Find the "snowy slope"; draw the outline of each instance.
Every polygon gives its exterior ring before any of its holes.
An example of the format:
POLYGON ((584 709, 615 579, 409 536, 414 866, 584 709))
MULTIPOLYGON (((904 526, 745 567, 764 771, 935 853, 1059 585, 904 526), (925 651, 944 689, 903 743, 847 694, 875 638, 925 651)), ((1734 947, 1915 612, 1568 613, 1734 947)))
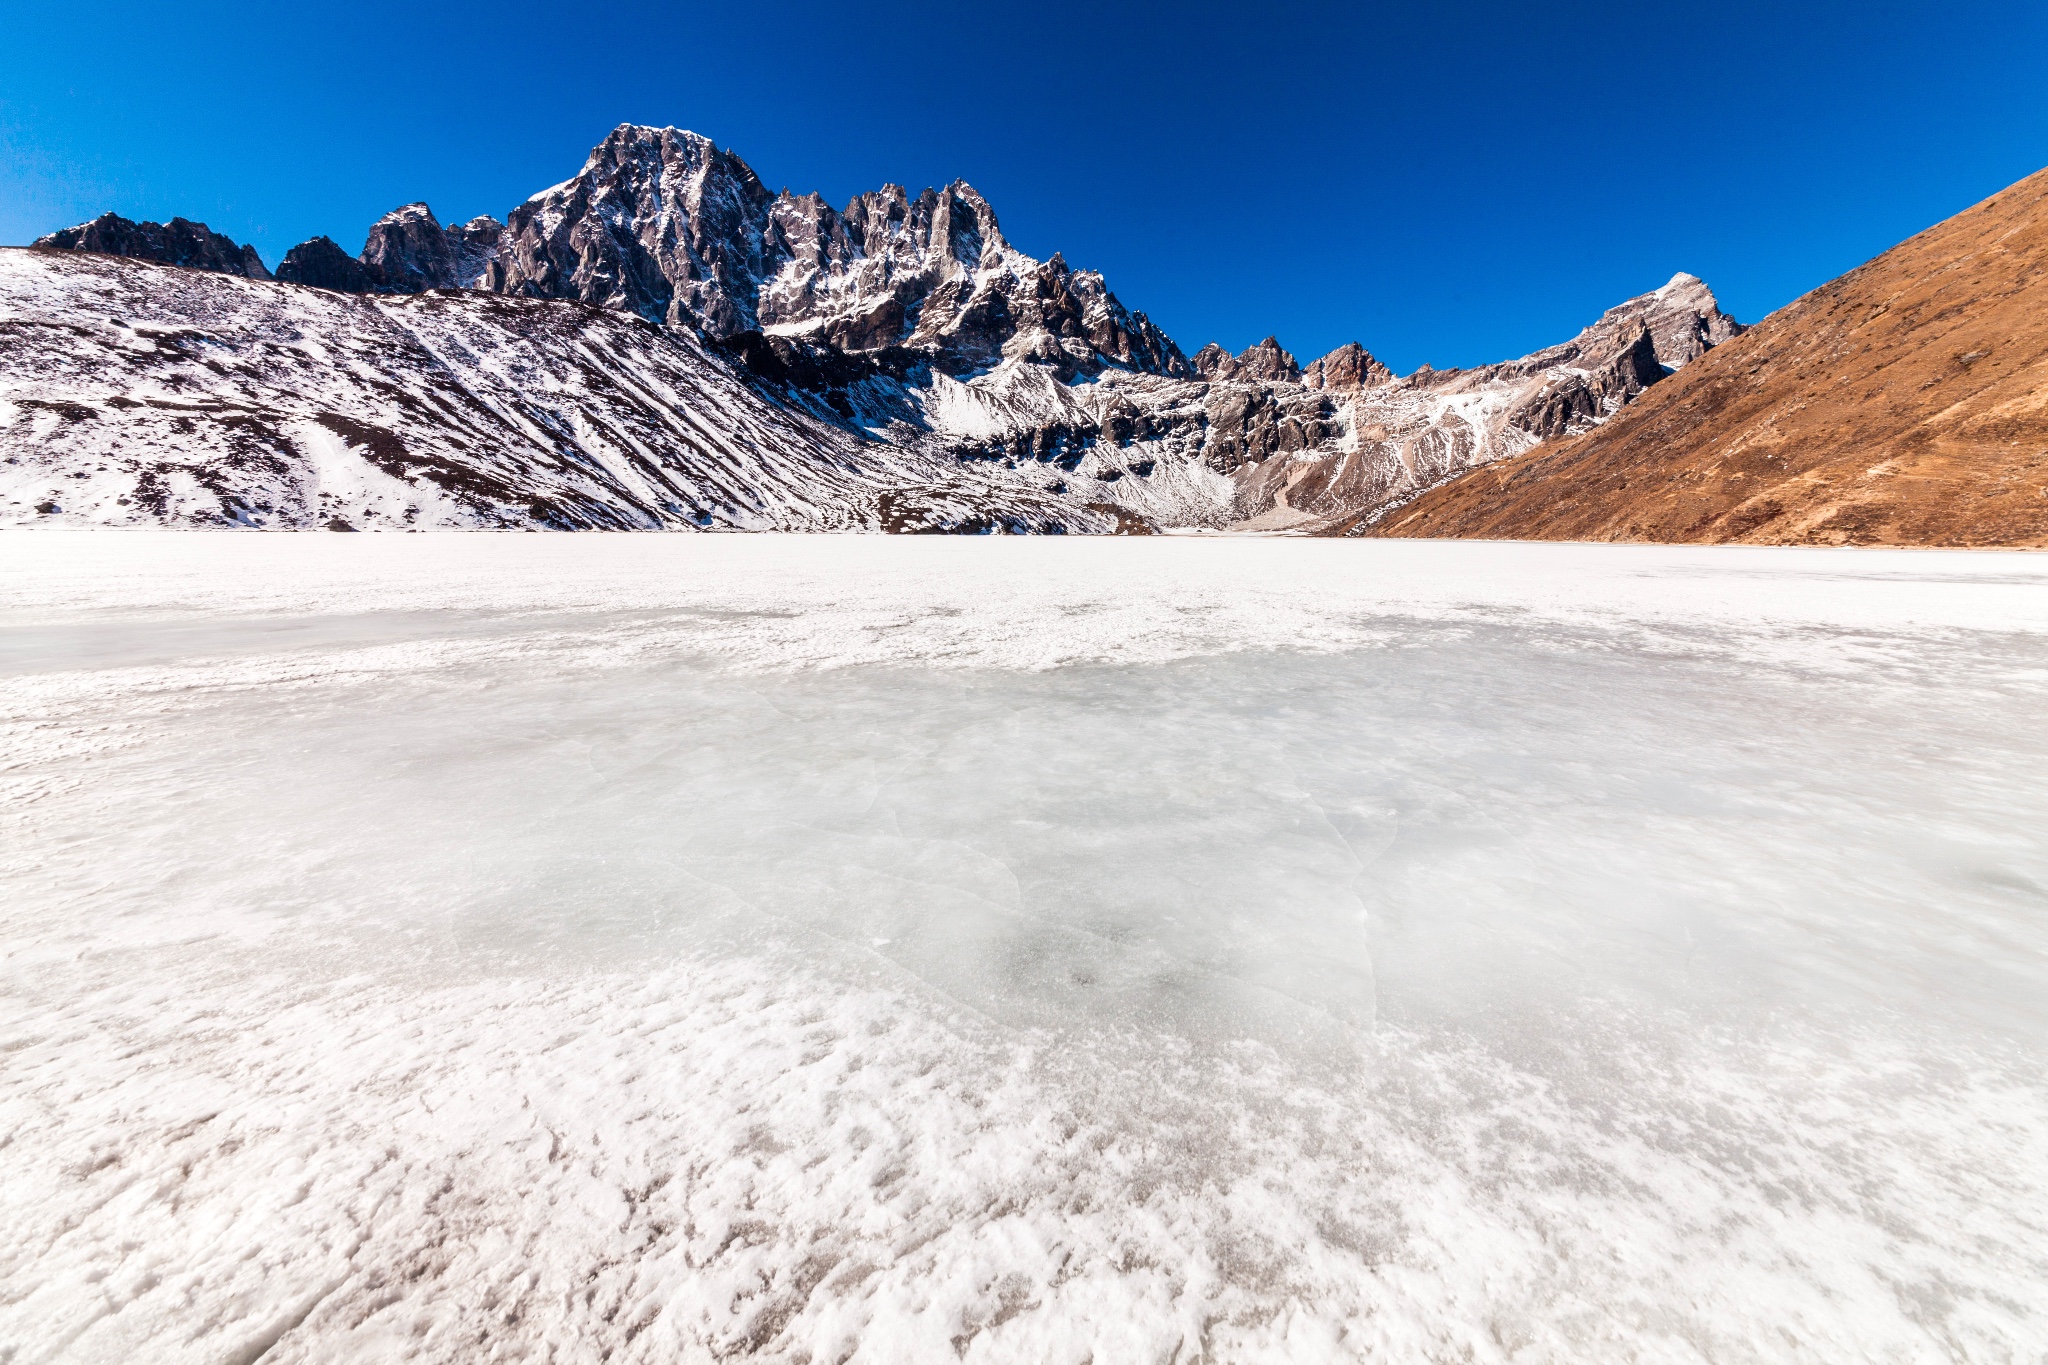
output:
POLYGON ((0 520, 82 524, 251 526, 878 529, 993 519, 1024 529, 1111 530, 1117 518, 1048 493, 1041 472, 962 464, 926 440, 878 441, 770 401, 688 334, 610 310, 465 292, 386 297, 354 296, 101 256, 7 249, 0 263, 0 520))

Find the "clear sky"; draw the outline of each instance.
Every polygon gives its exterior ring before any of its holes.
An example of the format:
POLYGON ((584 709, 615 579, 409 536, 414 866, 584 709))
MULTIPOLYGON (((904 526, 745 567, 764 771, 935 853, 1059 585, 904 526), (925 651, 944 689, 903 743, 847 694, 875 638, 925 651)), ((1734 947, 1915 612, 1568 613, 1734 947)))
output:
POLYGON ((916 188, 964 177, 989 197, 1017 247, 1102 271, 1126 305, 1148 311, 1189 352, 1212 338, 1238 349, 1272 332, 1305 359, 1354 338, 1401 371, 1512 357, 1566 337, 1609 305, 1686 269, 1703 277, 1747 321, 2048 163, 2048 3, 1758 3, 1166 5, 788 0, 777 5, 365 2, 343 5, 13 0, 0 33, 0 243, 17 244, 111 208, 134 218, 197 218, 276 259, 293 243, 324 232, 355 251, 371 221, 398 203, 425 198, 444 220, 496 214, 576 171, 589 147, 620 121, 688 126, 737 150, 771 187, 821 191, 834 203, 890 180, 916 188))

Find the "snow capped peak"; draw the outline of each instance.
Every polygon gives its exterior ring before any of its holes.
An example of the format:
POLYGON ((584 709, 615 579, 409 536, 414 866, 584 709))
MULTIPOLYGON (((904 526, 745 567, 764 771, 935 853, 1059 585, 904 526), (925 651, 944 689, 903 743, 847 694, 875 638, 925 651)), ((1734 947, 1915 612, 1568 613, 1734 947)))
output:
POLYGON ((406 222, 417 221, 431 226, 433 231, 441 231, 441 225, 426 201, 416 201, 398 207, 388 212, 378 220, 373 229, 406 222))
POLYGON ((1061 370, 1116 365, 1162 373, 1183 373, 1186 360, 1151 322, 1123 310, 1096 275, 1071 273, 1061 256, 1044 264, 1014 250, 986 199, 963 180, 916 194, 892 181, 833 210, 818 194, 770 193, 744 161, 695 133, 622 124, 595 150, 578 176, 522 205, 510 217, 492 287, 531 296, 576 298, 724 338, 754 331, 804 339, 850 353, 909 347, 949 373, 978 372, 1013 354, 1041 356, 1061 370))
POLYGON ((679 128, 672 125, 656 126, 626 122, 618 125, 609 133, 600 147, 618 142, 638 145, 667 143, 682 144, 715 152, 717 147, 713 140, 691 130, 679 128))

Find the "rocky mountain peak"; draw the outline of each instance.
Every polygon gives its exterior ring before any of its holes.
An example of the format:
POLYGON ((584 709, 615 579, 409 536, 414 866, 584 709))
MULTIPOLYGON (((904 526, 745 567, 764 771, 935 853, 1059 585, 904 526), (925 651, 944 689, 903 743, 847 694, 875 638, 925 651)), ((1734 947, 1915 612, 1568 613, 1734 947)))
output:
POLYGON ((1303 373, 1294 356, 1279 345, 1276 337, 1270 336, 1233 357, 1217 343, 1206 344, 1193 358, 1192 366, 1201 377, 1217 382, 1298 382, 1303 373))
POLYGON ((770 193, 745 161, 696 132, 625 124, 594 147, 577 175, 519 204, 502 226, 488 216, 444 227, 424 201, 402 205, 371 226, 362 256, 351 259, 329 238, 314 239, 287 252, 280 280, 349 292, 404 293, 463 287, 597 304, 723 340, 756 331, 853 354, 906 349, 954 376, 975 373, 1014 359, 1050 365, 1063 378, 1113 365, 1171 376, 1192 374, 1178 348, 1143 315, 1124 309, 1097 273, 1073 270, 1059 254, 1043 263, 1014 249, 985 198, 963 179, 915 194, 892 182, 834 209, 817 194, 770 193))
POLYGON ((465 224, 443 227, 426 202, 412 202, 387 213, 370 227, 361 256, 351 258, 330 237, 316 237, 289 250, 276 273, 279 281, 354 293, 414 294, 433 289, 481 287, 498 250, 503 228, 495 219, 483 214, 465 224))
POLYGON ((660 323, 701 327, 716 337, 759 328, 756 303, 760 282, 775 264, 770 209, 778 203, 743 160, 693 131, 625 124, 615 129, 592 152, 577 175, 513 209, 487 282, 492 289, 537 297, 569 298, 635 313, 660 323))
POLYGON ((963 180, 915 194, 891 182, 834 210, 818 194, 769 193, 745 162, 694 132, 623 125, 596 148, 578 175, 514 209, 486 285, 503 292, 580 300, 634 312, 667 325, 697 328, 720 341, 753 331, 859 354, 906 347, 949 373, 968 374, 1017 358, 1051 364, 1063 374, 1116 365, 1166 374, 1187 373, 1185 357, 1150 321, 1123 308, 1095 273, 1072 271, 1061 257, 1041 264, 1008 243, 988 202, 963 180))
POLYGON ((1649 331, 1660 364, 1674 370, 1744 331, 1743 326, 1721 310, 1711 289, 1700 278, 1681 271, 1658 289, 1627 300, 1605 311, 1600 319, 1558 350, 1573 349, 1584 356, 1604 355, 1630 343, 1639 329, 1649 331))
POLYGON ((168 223, 137 222, 108 211, 91 221, 44 236, 33 243, 35 247, 90 252, 141 259, 261 280, 273 278, 253 246, 240 245, 202 224, 174 216, 168 223))
MULTIPOLYGON (((1744 331, 1744 327, 1721 309, 1710 287, 1698 277, 1682 271, 1649 296, 1639 315, 1651 333, 1661 362, 1675 369, 1744 331)), ((1645 300, 1632 300, 1620 306, 1624 311, 1645 300)))
POLYGON ((1710 288, 1697 277, 1681 272, 1656 290, 1629 299, 1606 310, 1599 319, 1570 340, 1498 366, 1483 367, 1483 372, 1524 377, 1561 366, 1592 370, 1605 370, 1638 346, 1638 338, 1646 332, 1656 365, 1672 372, 1745 330, 1742 325, 1721 310, 1710 288))
POLYGON ((1305 388, 1338 391, 1354 391, 1373 388, 1393 381, 1395 377, 1391 369, 1371 355, 1359 343, 1353 342, 1339 347, 1313 362, 1302 372, 1301 381, 1305 388))
POLYGON ((387 213, 370 229, 360 261, 374 281, 377 292, 416 293, 430 289, 476 287, 496 257, 503 228, 495 219, 483 215, 463 225, 443 227, 425 202, 413 202, 387 213))

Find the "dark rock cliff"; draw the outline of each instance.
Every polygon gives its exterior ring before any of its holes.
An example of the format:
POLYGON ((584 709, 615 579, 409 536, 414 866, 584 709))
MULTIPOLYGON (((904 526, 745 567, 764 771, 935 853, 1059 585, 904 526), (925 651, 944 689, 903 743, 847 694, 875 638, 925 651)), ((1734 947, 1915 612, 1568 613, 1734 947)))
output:
POLYGON ((262 280, 273 278, 253 247, 240 245, 203 225, 176 216, 167 223, 135 222, 108 211, 89 222, 50 234, 35 241, 36 247, 90 252, 134 258, 262 280))

